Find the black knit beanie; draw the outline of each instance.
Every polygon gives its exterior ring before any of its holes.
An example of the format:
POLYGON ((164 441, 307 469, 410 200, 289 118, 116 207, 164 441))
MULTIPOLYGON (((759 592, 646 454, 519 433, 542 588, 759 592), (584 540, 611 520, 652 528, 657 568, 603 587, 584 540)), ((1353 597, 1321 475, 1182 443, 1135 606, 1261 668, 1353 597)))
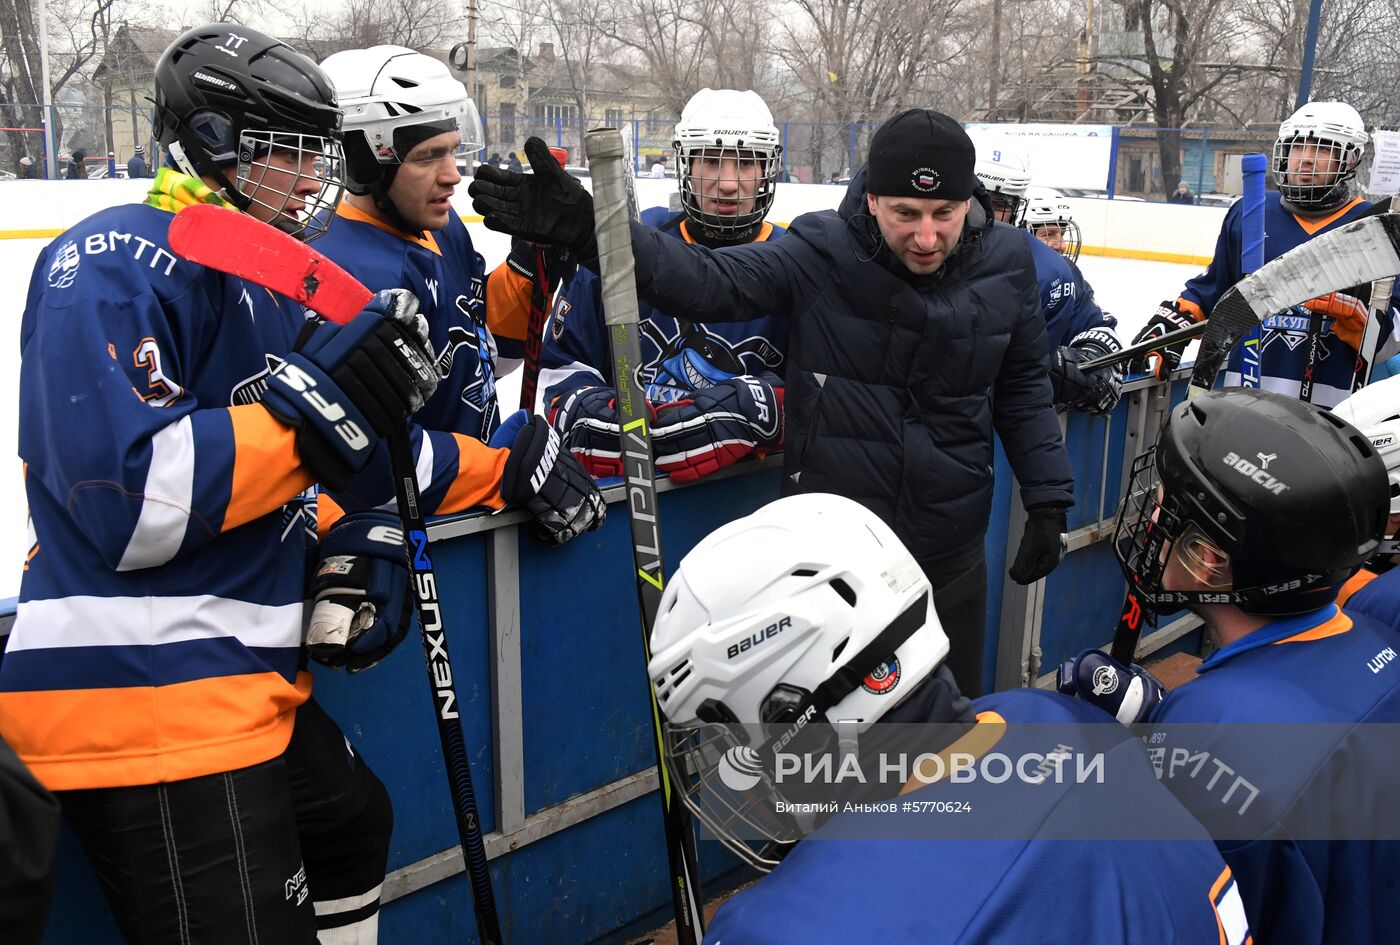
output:
POLYGON ((963 200, 972 196, 974 184, 975 147, 961 124, 945 114, 928 109, 915 108, 906 110, 884 122, 872 136, 865 184, 867 193, 878 195, 963 200))

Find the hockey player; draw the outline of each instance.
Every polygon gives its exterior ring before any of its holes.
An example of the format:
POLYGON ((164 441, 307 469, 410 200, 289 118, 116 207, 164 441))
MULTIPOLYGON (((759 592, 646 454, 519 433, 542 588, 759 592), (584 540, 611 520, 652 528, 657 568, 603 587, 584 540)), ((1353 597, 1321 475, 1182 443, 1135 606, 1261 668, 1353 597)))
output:
POLYGON ((1365 614, 1400 632, 1400 569, 1396 569, 1397 535, 1400 531, 1400 377, 1392 377, 1367 385, 1333 408, 1334 413, 1354 426, 1368 439, 1385 464, 1390 486, 1390 513, 1386 529, 1387 543, 1342 587, 1337 603, 1350 613, 1365 614))
POLYGON ((1024 216, 1025 226, 1034 236, 1063 256, 1071 265, 1076 267, 1082 244, 1081 233, 1068 204, 1045 198, 1028 198, 1024 216))
MULTIPOLYGON (((56 793, 128 943, 314 943, 362 942, 356 914, 376 902, 387 859, 390 814, 385 790, 314 701, 302 647, 309 546, 304 493, 317 481, 342 485, 366 465, 379 440, 431 396, 437 379, 426 328, 409 293, 382 293, 348 326, 305 325, 302 307, 255 284, 181 260, 169 248, 167 231, 177 209, 200 202, 229 207, 309 240, 339 199, 340 113, 322 70, 281 42, 237 24, 211 24, 181 34, 155 64, 155 134, 170 156, 144 203, 105 209, 68 230, 40 253, 22 322, 19 441, 33 534, 16 621, 0 672, 0 732, 46 787, 56 793)), ((369 629, 387 649, 407 631, 407 576, 402 547, 371 564, 378 578, 361 600, 379 610, 369 629)), ((360 567, 385 516, 373 512, 341 521, 321 549, 360 567)))
POLYGON ((1149 741, 1168 786, 1211 831, 1238 881, 1251 924, 1263 942, 1285 943, 1392 941, 1396 890, 1400 888, 1400 844, 1357 838, 1397 836, 1394 824, 1377 830, 1371 823, 1394 808, 1393 740, 1384 737, 1400 719, 1400 670, 1393 631, 1361 613, 1344 613, 1334 604, 1340 586, 1381 541, 1391 503, 1385 466, 1368 440, 1334 415, 1285 395, 1234 387, 1181 404, 1172 413, 1155 447, 1137 460, 1114 540, 1125 573, 1147 611, 1165 613, 1185 606, 1202 617, 1215 650, 1198 669, 1199 678, 1168 693, 1140 667, 1125 667, 1098 651, 1089 651, 1060 669, 1060 687, 1096 702, 1125 722, 1153 722, 1149 741), (1210 778, 1200 772, 1204 758, 1213 759, 1210 778))
MULTIPOLYGON (((335 53, 322 63, 345 114, 346 187, 350 192, 318 247, 372 289, 406 287, 420 298, 444 379, 436 395, 416 416, 412 435, 426 513, 446 514, 477 506, 521 505, 535 517, 536 530, 545 541, 561 544, 603 522, 606 507, 595 485, 571 457, 558 454, 558 438, 543 418, 520 414, 502 426, 495 393, 495 336, 487 320, 510 339, 523 339, 533 281, 503 263, 488 276, 464 224, 449 202, 461 179, 455 156, 480 150, 484 139, 474 103, 442 62, 404 47, 387 45, 335 53)), ((371 508, 393 499, 387 467, 372 466, 347 490, 334 493, 338 504, 371 508)), ((533 269, 537 258, 533 247, 517 240, 511 253, 533 269)), ((323 527, 340 513, 327 502, 320 512, 323 527)))
POLYGON ((714 532, 688 553, 665 591, 652 641, 651 677, 668 724, 667 761, 685 804, 725 844, 768 876, 723 905, 704 939, 717 945, 850 943, 875 938, 890 942, 1245 943, 1248 933, 1230 872, 1203 831, 1157 782, 1139 743, 1102 725, 1093 708, 1053 693, 1026 688, 967 701, 944 662, 950 647, 920 567, 886 524, 858 503, 837 496, 815 493, 783 498, 714 532), (1106 765, 1102 789, 1055 778, 1029 783, 941 784, 931 768, 892 764, 901 749, 974 769, 990 752, 1012 759, 1063 751, 1103 751, 1106 765), (832 743, 858 761, 838 783, 810 791, 812 804, 854 795, 867 805, 899 797, 905 812, 877 821, 843 812, 814 832, 802 821, 799 778, 777 775, 777 752, 819 760, 832 743), (1132 806, 1134 821, 1171 840, 1085 842, 1113 813, 1092 803, 1111 797, 1132 806))
MULTIPOLYGON (((1353 193, 1353 184, 1368 138, 1358 111, 1342 102, 1310 102, 1282 123, 1272 152, 1271 173, 1278 190, 1264 194, 1264 261, 1275 259, 1314 236, 1342 226, 1362 216, 1370 204, 1353 193)), ((1232 353, 1225 372, 1225 386, 1245 385, 1299 396, 1307 367, 1312 361, 1312 402, 1331 407, 1349 394, 1367 316, 1367 300, 1347 293, 1331 293, 1265 319, 1258 342, 1248 339, 1232 353)), ((1134 340, 1135 344, 1184 327, 1209 316, 1218 299, 1241 278, 1242 201, 1227 210, 1210 267, 1187 283, 1179 298, 1163 302, 1134 340)), ((1148 354, 1129 367, 1164 376, 1179 365, 1184 344, 1148 354)), ((1389 312, 1384 319, 1382 338, 1389 332, 1394 319, 1389 312)))
POLYGON ((1030 159, 1022 142, 1008 135, 978 137, 976 176, 988 192, 999 221, 1025 230, 1035 266, 1051 354, 1051 377, 1055 404, 1098 414, 1110 412, 1121 396, 1122 375, 1117 366, 1104 367, 1087 375, 1078 369, 1078 362, 1122 350, 1122 344, 1115 331, 1116 319, 1099 309, 1093 291, 1075 264, 1058 248, 1036 237, 1027 215, 1034 204, 1038 222, 1044 215, 1044 201, 1030 201, 1025 196, 1031 181, 1030 159))
MULTIPOLYGON (((780 447, 781 407, 788 330, 784 319, 765 316, 740 322, 707 324, 673 317, 643 302, 641 383, 656 414, 652 435, 657 468, 678 480, 694 479, 756 452, 780 447)), ((642 212, 641 221, 679 240, 717 248, 778 239, 787 231, 764 220, 773 202, 782 149, 779 133, 763 100, 753 91, 703 89, 690 98, 675 129, 682 213, 658 207, 642 212)), ((575 454, 595 476, 614 476, 622 473, 609 348, 603 315, 601 279, 591 270, 581 269, 559 296, 546 333, 541 360, 541 384, 553 423, 575 454)))

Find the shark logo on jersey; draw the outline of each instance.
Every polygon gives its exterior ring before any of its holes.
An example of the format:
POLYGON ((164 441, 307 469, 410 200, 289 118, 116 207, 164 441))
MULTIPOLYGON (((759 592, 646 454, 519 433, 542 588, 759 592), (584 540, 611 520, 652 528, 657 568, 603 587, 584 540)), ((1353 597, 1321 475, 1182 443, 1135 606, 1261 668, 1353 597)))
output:
POLYGON ((260 402, 267 388, 269 374, 284 362, 284 358, 268 353, 264 356, 266 365, 263 370, 237 383, 230 394, 230 406, 244 406, 260 402))
POLYGON ((652 402, 665 402, 680 399, 692 391, 705 388, 732 377, 774 368, 783 361, 783 355, 771 341, 760 336, 751 337, 734 344, 706 330, 704 326, 676 318, 677 332, 669 337, 650 320, 641 322, 641 332, 658 350, 658 356, 643 365, 638 374, 652 402))
POLYGON ((69 240, 61 246, 54 255, 47 277, 47 282, 50 287, 57 289, 69 288, 76 278, 81 258, 76 244, 73 240, 69 240))
POLYGON ((290 535, 301 534, 308 546, 314 546, 318 540, 317 524, 318 518, 318 486, 311 486, 282 507, 282 523, 281 540, 285 542, 290 535))
MULTIPOLYGON (((1307 342, 1311 321, 1311 313, 1301 304, 1286 312, 1273 315, 1266 318, 1263 323, 1263 338, 1260 346, 1261 350, 1267 349, 1273 342, 1279 342, 1285 345, 1291 350, 1297 350, 1307 342)), ((1326 344, 1319 347, 1319 355, 1323 360, 1330 355, 1326 344)), ((1324 321, 1323 336, 1331 333, 1329 322, 1324 321)))
MULTIPOLYGON (((451 326, 448 331, 448 340, 439 355, 437 365, 439 377, 450 378, 456 356, 460 350, 465 349, 476 354, 471 376, 462 378, 460 401, 481 415, 479 436, 485 441, 496 428, 498 410, 491 344, 489 334, 483 326, 478 325, 475 332, 461 326, 451 326)), ((465 297, 460 297, 459 302, 465 301, 465 297)))

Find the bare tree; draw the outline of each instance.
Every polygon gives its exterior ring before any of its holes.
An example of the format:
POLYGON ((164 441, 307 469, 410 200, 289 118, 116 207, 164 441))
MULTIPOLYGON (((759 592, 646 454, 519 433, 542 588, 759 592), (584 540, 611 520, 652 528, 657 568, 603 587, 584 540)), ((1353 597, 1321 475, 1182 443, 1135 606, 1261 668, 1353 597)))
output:
POLYGON ((612 10, 595 0, 545 0, 543 7, 545 19, 552 30, 559 47, 559 54, 555 66, 555 74, 561 86, 565 86, 576 110, 576 154, 583 154, 585 121, 589 113, 591 81, 595 71, 603 68, 610 54, 616 51, 616 42, 611 38, 614 28, 612 10))
POLYGON ((300 51, 319 61, 338 51, 384 44, 400 45, 419 50, 443 45, 445 39, 453 34, 461 19, 454 6, 427 0, 348 0, 329 11, 303 3, 293 17, 293 44, 300 51))

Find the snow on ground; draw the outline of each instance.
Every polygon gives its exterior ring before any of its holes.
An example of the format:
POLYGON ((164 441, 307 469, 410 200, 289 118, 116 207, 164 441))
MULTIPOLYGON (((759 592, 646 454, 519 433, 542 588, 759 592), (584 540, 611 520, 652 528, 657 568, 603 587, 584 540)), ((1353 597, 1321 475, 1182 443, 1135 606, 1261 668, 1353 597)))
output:
MULTIPOLYGON (((1145 323, 1160 300, 1175 297, 1186 280, 1196 273, 1199 267, 1102 257, 1085 257, 1080 264, 1101 306, 1119 318, 1119 332, 1126 344, 1145 323)), ((0 280, 12 288, 0 304, 0 337, 7 339, 0 347, 0 363, 10 381, 0 389, 0 455, 17 456, 18 365, 18 331, 31 269, 46 240, 0 240, 0 280)), ((0 599, 18 594, 22 566, 28 543, 21 465, 17 458, 0 464, 0 599)), ((472 236, 490 269, 505 258, 510 239, 472 224, 472 236)), ((501 403, 509 407, 518 403, 519 371, 503 380, 498 389, 501 403)))

